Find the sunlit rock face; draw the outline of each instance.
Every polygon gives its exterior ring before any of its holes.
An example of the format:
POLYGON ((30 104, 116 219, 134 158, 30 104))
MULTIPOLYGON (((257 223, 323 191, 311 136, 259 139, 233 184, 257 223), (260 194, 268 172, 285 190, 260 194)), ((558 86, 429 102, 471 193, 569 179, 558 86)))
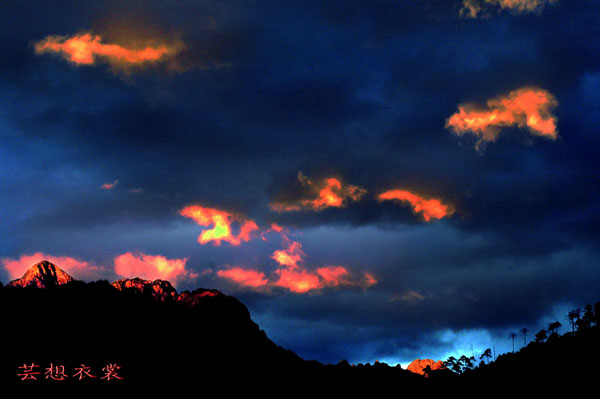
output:
POLYGON ((224 296, 220 291, 213 289, 208 290, 200 288, 192 292, 188 291, 184 291, 177 297, 177 301, 185 304, 191 306, 195 306, 204 298, 209 297, 224 296))
POLYGON ((411 362, 407 368, 407 370, 417 374, 424 375, 423 369, 429 366, 431 370, 436 370, 445 368, 442 361, 435 361, 431 359, 417 359, 411 362))
POLYGON ((21 278, 12 281, 7 284, 7 286, 20 287, 26 287, 31 286, 39 288, 47 288, 62 285, 74 280, 72 277, 55 265, 45 260, 38 263, 29 268, 21 278))
POLYGON ((158 279, 153 281, 137 278, 130 279, 119 279, 111 284, 120 291, 127 289, 131 289, 137 292, 142 293, 149 289, 153 297, 160 300, 175 299, 177 298, 177 292, 170 282, 158 279))

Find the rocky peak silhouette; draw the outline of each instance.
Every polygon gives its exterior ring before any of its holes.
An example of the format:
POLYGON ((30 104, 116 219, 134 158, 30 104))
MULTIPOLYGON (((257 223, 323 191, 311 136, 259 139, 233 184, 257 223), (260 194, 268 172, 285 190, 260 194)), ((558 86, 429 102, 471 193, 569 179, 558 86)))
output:
POLYGON ((59 286, 75 280, 73 278, 57 266, 46 260, 44 260, 36 264, 35 264, 28 269, 21 278, 12 281, 7 284, 7 286, 20 287, 24 287, 33 286, 39 288, 46 288, 59 286))
POLYGON ((445 367, 442 361, 435 361, 431 359, 416 359, 408 365, 407 370, 417 374, 424 375, 424 370, 428 365, 431 370, 437 370, 445 368, 445 367))

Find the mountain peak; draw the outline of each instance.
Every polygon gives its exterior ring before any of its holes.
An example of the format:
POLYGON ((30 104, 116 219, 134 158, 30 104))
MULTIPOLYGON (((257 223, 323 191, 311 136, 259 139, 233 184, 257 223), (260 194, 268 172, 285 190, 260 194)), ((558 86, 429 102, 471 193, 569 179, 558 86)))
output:
POLYGON ((44 260, 36 264, 35 264, 28 269, 21 278, 12 281, 7 284, 7 286, 20 287, 34 286, 38 288, 47 288, 62 285, 74 280, 71 276, 55 265, 47 260, 44 260))
POLYGON ((130 289, 140 293, 150 290, 152 296, 163 301, 168 298, 175 299, 177 298, 177 291, 171 284, 169 281, 157 279, 158 280, 145 280, 138 277, 131 279, 126 278, 124 279, 120 279, 112 283, 114 287, 121 291, 125 289, 130 289))
POLYGON ((407 370, 417 374, 424 375, 423 369, 429 366, 431 370, 436 370, 445 368, 445 367, 442 361, 435 361, 431 359, 416 359, 408 365, 407 370))

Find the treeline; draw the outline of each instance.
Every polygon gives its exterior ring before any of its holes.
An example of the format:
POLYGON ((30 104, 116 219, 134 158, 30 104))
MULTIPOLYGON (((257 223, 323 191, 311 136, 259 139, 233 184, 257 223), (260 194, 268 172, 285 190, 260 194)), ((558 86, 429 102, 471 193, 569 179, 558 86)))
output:
MULTIPOLYGON (((523 340, 523 346, 520 350, 502 354, 494 359, 491 348, 486 349, 478 358, 480 363, 476 364, 475 356, 468 357, 463 355, 459 358, 450 357, 444 363, 447 369, 440 371, 428 371, 433 380, 440 380, 442 376, 454 375, 453 381, 471 385, 502 386, 506 384, 525 384, 522 386, 553 387, 570 385, 584 388, 587 384, 592 384, 600 370, 598 363, 600 356, 600 301, 594 305, 588 305, 583 308, 574 309, 568 313, 569 330, 560 335, 559 331, 562 326, 559 321, 550 322, 547 329, 543 329, 534 335, 534 340, 528 341, 526 328, 520 330, 523 340)), ((514 342, 519 336, 513 332, 508 338, 514 342)))

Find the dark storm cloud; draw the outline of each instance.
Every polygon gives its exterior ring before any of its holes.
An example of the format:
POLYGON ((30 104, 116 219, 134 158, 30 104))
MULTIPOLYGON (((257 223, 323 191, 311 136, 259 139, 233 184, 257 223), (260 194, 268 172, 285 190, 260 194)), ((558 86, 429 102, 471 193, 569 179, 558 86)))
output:
POLYGON ((597 134, 600 63, 599 6, 589 1, 563 1, 534 14, 499 13, 484 19, 462 19, 459 14, 462 1, 218 2, 26 2, 4 2, 0 8, 0 48, 5 55, 0 62, 0 161, 2 257, 38 251, 81 258, 109 267, 117 254, 136 250, 173 259, 190 258, 186 266, 197 271, 243 265, 269 273, 275 266, 270 254, 281 247, 279 240, 246 242, 237 249, 197 244, 198 227, 177 215, 184 206, 197 203, 243 214, 265 229, 272 221, 293 229, 307 254, 306 268, 341 264, 353 272, 372 272, 379 283, 365 290, 356 286, 306 295, 286 293, 270 296, 247 291, 209 272, 197 282, 238 295, 272 338, 307 357, 328 361, 427 356, 427 350, 443 354, 442 346, 464 333, 486 338, 516 324, 535 323, 561 302, 590 303, 597 280, 599 138, 597 134), (176 37, 185 44, 175 68, 148 68, 124 77, 104 65, 75 67, 59 57, 36 55, 32 44, 49 35, 69 35, 88 30, 114 37, 129 31, 127 25, 140 26, 139 31, 176 37), (486 100, 525 86, 539 86, 556 96, 557 141, 546 141, 509 127, 480 152, 474 151, 475 137, 455 137, 444 124, 462 103, 485 104, 486 100), (268 204, 297 180, 298 171, 315 178, 334 176, 368 191, 362 200, 319 212, 273 213, 268 204), (376 201, 377 193, 400 187, 446 201, 456 207, 453 216, 427 225, 404 204, 376 201), (112 190, 101 190, 102 184, 119 180, 112 190))

